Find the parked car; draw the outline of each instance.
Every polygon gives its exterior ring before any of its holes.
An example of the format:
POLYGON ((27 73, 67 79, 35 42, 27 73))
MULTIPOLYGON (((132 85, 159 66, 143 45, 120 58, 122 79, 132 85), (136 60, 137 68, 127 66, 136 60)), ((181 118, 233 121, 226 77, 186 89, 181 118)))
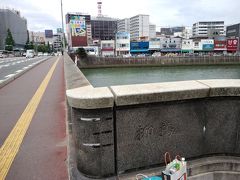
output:
POLYGON ((43 56, 43 53, 42 52, 38 52, 38 56, 43 56))

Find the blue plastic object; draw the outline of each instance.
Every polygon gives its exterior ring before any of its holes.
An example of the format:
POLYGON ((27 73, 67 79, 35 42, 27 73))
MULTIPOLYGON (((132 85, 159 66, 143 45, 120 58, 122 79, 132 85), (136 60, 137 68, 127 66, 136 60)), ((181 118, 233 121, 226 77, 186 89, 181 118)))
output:
POLYGON ((153 176, 148 178, 143 178, 143 180, 162 180, 162 177, 157 176, 153 176))

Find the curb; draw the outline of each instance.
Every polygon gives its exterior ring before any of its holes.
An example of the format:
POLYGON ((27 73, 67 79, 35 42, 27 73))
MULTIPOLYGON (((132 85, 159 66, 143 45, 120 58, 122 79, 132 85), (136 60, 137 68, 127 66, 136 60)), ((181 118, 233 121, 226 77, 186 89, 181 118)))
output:
POLYGON ((41 63, 44 62, 49 59, 53 57, 49 57, 45 59, 44 59, 29 67, 18 73, 13 76, 8 78, 1 82, 0 83, 0 89, 6 85, 13 81, 24 74, 28 71, 30 70, 41 63))

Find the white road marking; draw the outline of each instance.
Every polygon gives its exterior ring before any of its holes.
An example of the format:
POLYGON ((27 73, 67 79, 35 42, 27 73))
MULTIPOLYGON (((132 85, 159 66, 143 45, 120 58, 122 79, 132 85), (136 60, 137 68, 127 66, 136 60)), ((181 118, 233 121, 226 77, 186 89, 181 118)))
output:
POLYGON ((6 76, 4 77, 7 78, 14 76, 16 74, 10 74, 6 76))

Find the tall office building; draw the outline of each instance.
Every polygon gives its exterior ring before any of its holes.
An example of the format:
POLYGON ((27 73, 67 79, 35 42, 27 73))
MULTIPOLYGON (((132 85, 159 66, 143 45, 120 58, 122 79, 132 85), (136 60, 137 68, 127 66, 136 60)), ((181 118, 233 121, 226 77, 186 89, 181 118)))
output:
POLYGON ((112 18, 108 17, 100 16, 99 17, 95 17, 91 19, 91 23, 92 37, 93 40, 115 40, 115 35, 117 32, 117 19, 112 18))
POLYGON ((66 25, 67 31, 68 43, 70 48, 77 47, 87 46, 92 41, 91 32, 91 16, 89 15, 84 14, 80 13, 70 13, 66 14, 66 25))
POLYGON ((28 37, 27 26, 27 20, 21 16, 19 11, 7 9, 0 9, 0 48, 1 50, 5 49, 5 40, 7 36, 7 31, 9 28, 11 32, 14 40, 15 42, 15 47, 13 48, 24 48, 25 45, 28 37))
POLYGON ((225 32, 224 21, 202 21, 193 24, 193 38, 210 37, 212 38, 212 36, 224 36, 225 34, 225 32))
POLYGON ((156 25, 154 24, 150 24, 149 27, 149 41, 151 39, 155 39, 156 37, 156 25))
POLYGON ((150 25, 149 20, 149 15, 146 15, 140 14, 130 18, 130 38, 133 40, 148 40, 149 38, 149 29, 150 25))
POLYGON ((130 33, 130 19, 128 18, 124 18, 126 19, 122 19, 117 21, 117 32, 126 32, 130 33))

